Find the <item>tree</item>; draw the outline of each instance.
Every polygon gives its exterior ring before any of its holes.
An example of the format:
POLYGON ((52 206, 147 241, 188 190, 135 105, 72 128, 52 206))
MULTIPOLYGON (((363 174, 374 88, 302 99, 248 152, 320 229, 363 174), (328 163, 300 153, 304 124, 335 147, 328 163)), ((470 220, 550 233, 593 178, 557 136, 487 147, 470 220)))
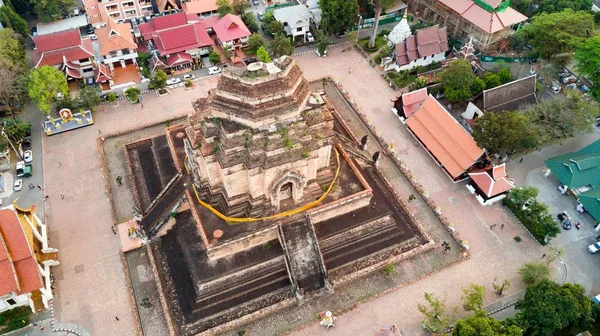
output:
POLYGON ((264 46, 261 46, 257 51, 257 58, 262 62, 266 63, 270 63, 271 61, 269 55, 264 46))
POLYGON ((95 86, 86 86, 78 92, 77 99, 77 103, 80 109, 88 110, 92 110, 102 102, 100 95, 100 91, 99 87, 95 86))
POLYGON ((577 69, 589 79, 595 85, 591 88, 593 95, 600 99, 600 71, 597 70, 600 69, 600 36, 594 36, 587 39, 584 44, 579 45, 575 53, 575 57, 577 65, 577 69))
POLYGON ((505 280, 501 282, 497 282, 497 278, 494 278, 493 285, 492 283, 495 292, 496 292, 497 295, 502 296, 503 296, 504 292, 510 288, 510 281, 506 279, 505 280))
POLYGON ((536 134, 530 131, 530 122, 527 116, 517 111, 506 111, 498 113, 486 113, 482 116, 475 119, 472 136, 480 147, 484 148, 491 154, 498 154, 502 156, 535 147, 536 145, 536 134))
POLYGON ((539 190, 535 187, 530 186, 526 187, 522 187, 516 188, 511 190, 509 197, 510 201, 515 204, 520 208, 524 206, 528 202, 534 200, 538 196, 539 190))
POLYGON ((502 84, 501 80, 500 79, 497 74, 491 72, 487 72, 482 78, 485 83, 485 87, 486 89, 490 89, 498 86, 502 84))
POLYGON ((22 36, 26 36, 29 32, 27 23, 21 16, 14 12, 11 6, 7 5, 0 7, 0 20, 5 28, 11 28, 22 36))
POLYGON ((479 95, 486 87, 486 86, 485 82, 481 79, 477 77, 475 77, 469 88, 470 95, 473 96, 479 95))
POLYGON ((31 131, 32 126, 30 122, 24 122, 19 119, 15 119, 11 120, 6 120, 4 124, 4 130, 6 134, 12 143, 13 142, 18 143, 28 135, 31 131))
MULTIPOLYGON (((254 21, 254 15, 251 13, 245 13, 245 12, 247 8, 248 10, 249 6, 248 0, 233 0, 232 3, 233 14, 240 15, 241 15, 243 20, 243 14, 248 14, 254 21)), ((246 23, 245 20, 244 23, 246 23)))
POLYGON ((359 6, 357 0, 319 0, 318 2, 322 12, 320 25, 324 32, 329 35, 342 35, 353 28, 357 23, 359 19, 359 6))
POLYGON ((67 15, 76 5, 75 0, 30 0, 31 4, 33 5, 35 14, 44 22, 48 22, 56 20, 61 18, 67 15))
POLYGON ((136 87, 128 87, 130 88, 126 89, 124 93, 125 95, 131 103, 137 103, 141 94, 141 91, 136 87))
POLYGON ((150 54, 145 52, 139 51, 138 53, 137 62, 140 67, 141 67, 142 75, 146 78, 151 78, 151 74, 149 70, 148 64, 149 60, 153 57, 150 54))
POLYGON ((564 64, 570 59, 571 55, 575 50, 594 30, 594 21, 593 16, 589 12, 579 11, 575 12, 570 9, 549 14, 542 13, 534 17, 532 22, 516 33, 523 34, 530 44, 534 47, 534 51, 538 53, 541 57, 558 64, 564 64))
POLYGON ((553 261, 557 259, 561 258, 565 251, 564 248, 554 246, 550 246, 550 250, 547 256, 546 257, 546 265, 548 265, 553 261))
POLYGON ((17 85, 17 82, 20 76, 16 71, 10 68, 4 68, 0 67, 0 108, 7 108, 12 117, 16 119, 16 108, 18 105, 22 105, 21 93, 17 85))
POLYGON ((275 36, 278 34, 286 35, 285 29, 282 23, 278 21, 274 20, 267 25, 268 30, 265 30, 265 34, 273 36, 275 36))
POLYGON ((230 14, 234 13, 234 10, 232 5, 230 1, 228 0, 217 0, 216 3, 217 7, 217 11, 219 15, 219 17, 222 17, 228 14, 230 14))
POLYGON ((241 15, 241 18, 244 23, 247 27, 251 33, 256 33, 259 31, 259 27, 257 22, 256 22, 254 14, 252 12, 248 12, 241 15))
POLYGON ((233 51, 226 46, 225 45, 222 49, 223 56, 225 57, 226 61, 230 61, 232 56, 233 56, 233 51))
POLYGON ((522 266, 518 271, 522 278, 523 282, 527 285, 531 285, 536 284, 542 281, 549 280, 550 276, 550 270, 548 266, 543 262, 534 262, 528 263, 522 266))
POLYGON ((427 86, 428 82, 428 80, 426 77, 418 76, 413 83, 409 85, 409 92, 410 92, 421 89, 427 86))
POLYGON ((551 143, 565 139, 571 138, 577 135, 591 132, 593 128, 593 122, 600 113, 600 108, 596 102, 585 100, 578 92, 570 91, 567 95, 566 99, 558 100, 542 101, 538 104, 530 106, 523 111, 533 123, 534 127, 530 132, 536 132, 540 143, 545 144, 551 143))
POLYGON ((112 104, 114 104, 117 100, 117 96, 114 92, 110 92, 107 97, 107 100, 112 104))
POLYGON ((552 335, 554 331, 565 328, 570 325, 585 327, 592 321, 592 301, 587 297, 585 289, 578 284, 565 283, 563 286, 548 280, 544 280, 538 283, 528 286, 524 298, 517 302, 518 311, 517 318, 522 320, 525 333, 529 335, 552 335))
POLYGON ((25 51, 24 46, 21 42, 21 37, 10 28, 5 28, 0 31, 0 67, 5 69, 9 68, 21 73, 25 70, 26 66, 25 61, 25 51))
POLYGON ((497 75, 499 78, 502 84, 504 84, 512 81, 512 79, 513 79, 509 69, 507 68, 501 68, 497 73, 497 75))
MULTIPOLYGON (((472 95, 470 90, 474 89, 473 84, 477 78, 473 73, 470 63, 464 59, 459 59, 451 62, 447 70, 443 71, 441 74, 441 81, 445 94, 449 101, 456 102, 467 99, 472 95)), ((478 83, 479 87, 480 83, 478 83)))
POLYGON ((293 54, 295 49, 289 38, 283 34, 279 33, 275 37, 271 44, 271 49, 272 53, 275 57, 279 57, 284 55, 288 55, 288 56, 293 54))
POLYGON ((167 81, 168 77, 166 73, 162 70, 158 70, 155 75, 151 80, 149 84, 149 88, 152 89, 159 90, 164 89, 167 85, 167 81))
POLYGON ((320 55, 324 55, 328 46, 329 46, 329 41, 328 36, 322 31, 320 29, 317 33, 317 50, 319 54, 320 55))
POLYGON ((257 51, 260 47, 265 46, 265 42, 261 35, 257 33, 253 33, 249 38, 248 42, 248 46, 251 51, 257 52, 257 51))
POLYGON ((503 321, 499 321, 492 317, 487 317, 485 311, 481 310, 477 310, 474 315, 472 315, 464 319, 459 319, 456 323, 454 328, 452 331, 452 336, 479 336, 483 335, 488 336, 519 336, 523 335, 520 327, 515 325, 509 325, 503 321))
POLYGON ((395 0, 369 0, 369 2, 374 8, 375 13, 373 29, 370 39, 368 44, 369 48, 374 49, 376 40, 378 27, 381 14, 382 11, 390 7, 395 4, 395 0))
POLYGON ((548 13, 559 12, 567 9, 571 9, 575 11, 589 10, 592 5, 592 0, 569 0, 565 1, 549 0, 511 0, 511 7, 530 17, 543 12, 548 13))
POLYGON ((221 55, 218 53, 214 51, 209 54, 209 61, 214 65, 215 65, 221 62, 221 55))
POLYGON ((68 95, 68 88, 66 79, 64 73, 52 66, 44 66, 30 70, 28 77, 27 86, 28 96, 45 115, 49 115, 52 111, 52 104, 60 93, 63 97, 68 95))
POLYGON ((424 292, 424 297, 428 304, 426 305, 418 303, 418 309, 427 319, 423 323, 429 331, 433 331, 444 330, 449 326, 451 320, 446 310, 445 304, 442 302, 431 293, 424 292))
POLYGON ((483 306, 483 302, 485 294, 485 287, 481 285, 475 284, 470 284, 470 285, 462 289, 463 294, 461 298, 463 301, 463 309, 466 311, 476 311, 480 310, 483 306))

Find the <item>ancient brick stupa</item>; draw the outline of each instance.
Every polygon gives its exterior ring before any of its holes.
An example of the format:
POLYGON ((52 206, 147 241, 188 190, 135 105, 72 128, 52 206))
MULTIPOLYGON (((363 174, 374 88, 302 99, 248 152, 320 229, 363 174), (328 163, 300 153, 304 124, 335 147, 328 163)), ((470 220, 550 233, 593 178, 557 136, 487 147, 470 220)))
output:
POLYGON ((216 89, 211 90, 207 98, 200 99, 194 104, 195 112, 190 118, 190 125, 186 129, 189 141, 186 145, 187 163, 202 199, 228 216, 235 217, 259 217, 290 209, 312 200, 323 191, 315 182, 318 176, 330 174, 333 129, 333 117, 319 94, 311 94, 308 84, 292 58, 285 56, 270 63, 255 62, 246 68, 232 68, 224 71, 216 89))

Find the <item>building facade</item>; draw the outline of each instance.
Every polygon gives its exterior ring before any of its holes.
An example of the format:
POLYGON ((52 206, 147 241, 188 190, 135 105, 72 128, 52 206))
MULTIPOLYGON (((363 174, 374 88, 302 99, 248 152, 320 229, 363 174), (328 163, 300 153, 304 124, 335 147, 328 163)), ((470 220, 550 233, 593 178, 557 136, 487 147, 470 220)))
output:
POLYGON ((509 7, 510 0, 407 0, 408 6, 415 15, 426 21, 435 23, 447 28, 449 34, 454 37, 465 42, 472 38, 475 48, 484 51, 490 48, 491 46, 514 33, 519 24, 527 20, 526 16, 509 7))
POLYGON ((56 67, 60 70, 65 72, 67 79, 85 79, 94 75, 94 67, 93 63, 94 57, 92 42, 90 38, 82 39, 78 28, 44 35, 33 36, 34 47, 33 51, 34 67, 38 67, 47 65, 56 67))
POLYGON ((97 27, 104 26, 110 17, 117 22, 123 22, 130 19, 138 17, 147 16, 154 14, 153 4, 151 0, 82 0, 89 23, 97 27))
POLYGON ((276 20, 282 23, 288 36, 291 36, 294 41, 299 38, 304 41, 306 40, 306 34, 310 32, 310 25, 312 21, 312 14, 306 6, 302 5, 297 5, 295 6, 289 6, 273 10, 273 13, 276 20))

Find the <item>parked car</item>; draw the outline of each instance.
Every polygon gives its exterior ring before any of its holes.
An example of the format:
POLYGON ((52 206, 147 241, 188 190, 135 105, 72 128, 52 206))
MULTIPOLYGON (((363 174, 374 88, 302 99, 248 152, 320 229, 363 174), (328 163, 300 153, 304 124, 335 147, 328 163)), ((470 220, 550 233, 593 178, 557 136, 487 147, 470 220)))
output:
POLYGON ((600 294, 596 295, 596 296, 592 298, 592 301, 597 304, 600 304, 600 294))
POLYGON ((16 173, 17 177, 22 177, 24 174, 25 162, 23 161, 18 161, 16 165, 16 173))
POLYGON ((249 64, 257 62, 259 60, 255 57, 248 57, 244 59, 244 62, 246 65, 250 65, 249 64))
POLYGON ((26 150, 24 153, 24 161, 27 163, 29 163, 33 161, 33 155, 31 150, 26 150))
POLYGON ((261 21, 262 21, 262 19, 264 15, 263 13, 259 12, 258 11, 257 16, 258 20, 261 21))
POLYGON ((23 183, 22 179, 17 179, 16 181, 15 179, 14 186, 14 191, 21 191, 22 189, 23 183))
POLYGON ((569 230, 572 228, 572 224, 571 219, 567 212, 565 211, 560 213, 557 216, 559 222, 563 228, 563 229, 568 230, 569 230))
POLYGON ((306 40, 309 42, 314 42, 315 39, 314 38, 312 34, 313 33, 307 32, 306 35, 306 40))
POLYGON ((561 89, 561 87, 557 80, 552 80, 550 88, 555 94, 560 93, 561 89))
POLYGON ((597 242, 593 244, 588 246, 588 251, 593 254, 597 253, 600 249, 600 243, 597 242))
POLYGON ((577 81, 577 77, 573 75, 565 77, 562 77, 562 82, 563 84, 574 83, 577 81))
POLYGON ((183 80, 188 80, 195 79, 195 75, 191 74, 187 74, 183 76, 183 80))
POLYGON ((252 2, 254 5, 255 6, 259 6, 259 1, 257 0, 252 0, 252 2))
POLYGON ((31 35, 33 36, 37 36, 38 34, 38 32, 37 27, 33 27, 31 30, 31 35))
POLYGON ((26 136, 23 140, 22 142, 22 146, 25 151, 27 151, 31 149, 31 138, 30 136, 26 136))
POLYGON ((208 69, 208 74, 211 75, 215 75, 221 73, 221 68, 217 67, 218 66, 214 66, 209 68, 208 69))
POLYGON ((567 84, 565 87, 565 89, 572 90, 578 89, 577 88, 577 87, 576 83, 569 83, 571 84, 567 84))
POLYGON ((177 84, 183 81, 180 78, 176 77, 177 78, 172 78, 167 80, 166 83, 168 85, 172 85, 177 84))

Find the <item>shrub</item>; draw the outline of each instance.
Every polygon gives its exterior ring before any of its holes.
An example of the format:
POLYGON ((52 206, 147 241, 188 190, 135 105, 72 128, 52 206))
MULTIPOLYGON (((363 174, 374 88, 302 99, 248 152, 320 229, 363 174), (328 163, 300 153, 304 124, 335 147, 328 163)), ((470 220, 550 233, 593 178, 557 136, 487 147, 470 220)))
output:
POLYGON ((516 236, 513 238, 515 242, 521 242, 522 240, 523 239, 519 236, 516 236))
POLYGON ((214 65, 218 64, 221 62, 221 58, 220 54, 214 51, 209 54, 209 61, 214 65))
POLYGON ((526 197, 533 194, 537 194, 537 189, 533 188, 525 188, 521 189, 514 189, 509 193, 509 197, 505 198, 503 202, 519 220, 532 234, 540 244, 544 245, 548 242, 545 240, 556 236, 561 231, 558 225, 554 220, 548 211, 549 209, 547 205, 537 201, 534 197, 526 197))
POLYGON ((392 264, 387 264, 387 265, 383 267, 383 271, 385 275, 385 276, 390 277, 395 271, 395 266, 392 264))
POLYGON ((112 103, 116 102, 117 98, 117 95, 115 93, 111 92, 110 92, 107 97, 108 101, 112 103))

